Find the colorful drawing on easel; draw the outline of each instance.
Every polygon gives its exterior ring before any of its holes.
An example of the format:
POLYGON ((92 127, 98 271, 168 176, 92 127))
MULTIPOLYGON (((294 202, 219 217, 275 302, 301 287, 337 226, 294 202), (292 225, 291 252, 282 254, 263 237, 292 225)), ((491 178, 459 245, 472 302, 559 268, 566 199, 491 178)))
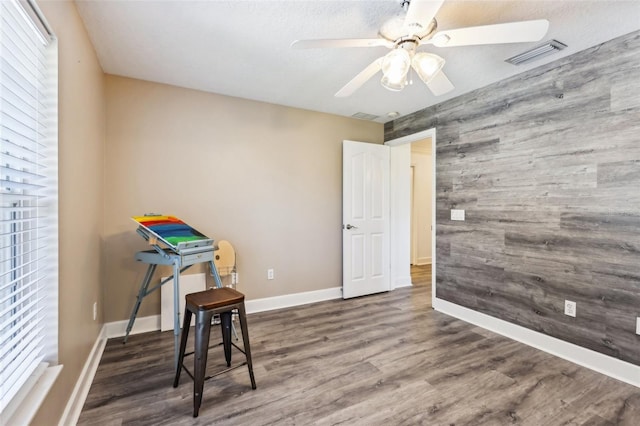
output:
POLYGON ((135 216, 131 218, 156 236, 170 245, 176 246, 180 243, 197 241, 202 240, 209 240, 209 238, 203 234, 174 216, 156 215, 147 215, 143 216, 135 216))

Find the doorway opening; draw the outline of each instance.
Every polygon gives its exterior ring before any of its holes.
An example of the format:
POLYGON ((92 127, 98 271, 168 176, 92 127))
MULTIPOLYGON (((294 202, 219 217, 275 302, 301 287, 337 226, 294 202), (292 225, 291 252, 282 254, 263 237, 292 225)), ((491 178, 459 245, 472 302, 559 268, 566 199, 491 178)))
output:
POLYGON ((391 209, 392 237, 391 241, 392 253, 391 266, 392 284, 394 288, 410 285, 431 287, 427 292, 430 302, 435 294, 436 264, 435 246, 436 242, 435 209, 435 184, 436 138, 435 129, 430 129, 385 142, 391 149, 391 209))
POLYGON ((432 160, 432 142, 431 137, 415 141, 410 144, 411 150, 411 222, 410 245, 411 282, 413 286, 431 286, 432 268, 432 196, 433 167, 432 160))

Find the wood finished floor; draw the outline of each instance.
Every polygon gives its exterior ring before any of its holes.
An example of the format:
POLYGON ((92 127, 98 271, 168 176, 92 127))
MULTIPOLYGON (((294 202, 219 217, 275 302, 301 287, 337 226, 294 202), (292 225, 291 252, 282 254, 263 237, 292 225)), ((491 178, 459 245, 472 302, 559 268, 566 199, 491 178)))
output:
MULTIPOLYGON (((432 310, 430 306, 430 286, 418 285, 386 293, 344 301, 336 300, 282 310, 249 315, 249 327, 258 390, 251 390, 245 367, 206 382, 200 417, 192 418, 192 382, 184 373, 178 389, 172 387, 173 336, 171 332, 155 332, 132 336, 125 346, 119 338, 109 340, 79 421, 80 425, 383 425, 640 425, 640 389, 615 380, 432 310)), ((210 350, 210 371, 222 366, 222 348, 210 350)))

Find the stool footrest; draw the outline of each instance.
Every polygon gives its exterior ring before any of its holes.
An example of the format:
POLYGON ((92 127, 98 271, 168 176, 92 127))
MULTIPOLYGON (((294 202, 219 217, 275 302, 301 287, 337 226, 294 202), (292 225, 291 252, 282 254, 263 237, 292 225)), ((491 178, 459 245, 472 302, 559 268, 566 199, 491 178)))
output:
MULTIPOLYGON (((232 346, 233 346, 239 351, 243 354, 246 355, 245 351, 233 342, 230 342, 232 346)), ((214 345, 208 347, 208 349, 212 349, 218 346, 220 346, 224 344, 224 342, 219 342, 218 344, 214 345)), ((188 352, 184 353, 183 357, 190 356, 195 354, 195 351, 190 351, 192 352, 188 352)))
MULTIPOLYGON (((235 366, 230 367, 211 375, 203 377, 205 381, 217 376, 233 370, 247 365, 246 361, 242 362, 242 363, 235 366)), ((182 369, 190 376, 192 380, 196 380, 195 379, 193 375, 189 369, 183 364, 181 364, 182 369)))

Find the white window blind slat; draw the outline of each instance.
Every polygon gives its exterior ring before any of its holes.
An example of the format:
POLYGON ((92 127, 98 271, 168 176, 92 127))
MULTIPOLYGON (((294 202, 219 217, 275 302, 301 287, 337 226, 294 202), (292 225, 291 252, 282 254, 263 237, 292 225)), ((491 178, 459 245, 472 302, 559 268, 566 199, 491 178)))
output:
POLYGON ((46 92, 40 90, 25 81, 20 81, 19 75, 15 69, 3 59, 0 59, 0 67, 2 79, 2 83, 0 87, 2 87, 3 91, 7 90, 9 94, 6 99, 9 101, 15 96, 20 97, 22 102, 36 109, 45 109, 46 105, 42 103, 42 99, 38 99, 38 95, 46 95, 46 92))
POLYGON ((20 91, 20 88, 10 81, 5 81, 3 78, 3 84, 0 84, 0 89, 2 92, 2 101, 8 103, 26 111, 30 111, 35 114, 39 113, 37 110, 40 105, 36 99, 28 98, 25 97, 23 92, 20 91))
POLYGON ((4 153, 0 152, 0 164, 10 168, 17 169, 24 169, 31 170, 39 168, 45 168, 45 165, 40 165, 33 161, 15 156, 9 153, 4 153))
MULTIPOLYGON (((44 243, 45 237, 43 233, 36 238, 29 241, 17 243, 6 243, 6 245, 1 245, 0 250, 12 249, 19 250, 27 252, 31 246, 27 246, 29 245, 38 244, 37 249, 44 252, 48 246, 44 243)), ((7 256, 1 263, 6 263, 10 261, 9 256, 7 256)))
POLYGON ((26 127, 30 129, 37 126, 37 120, 38 114, 36 114, 37 110, 29 106, 22 105, 22 107, 12 104, 8 99, 3 99, 2 107, 3 111, 2 112, 12 119, 26 127))
POLYGON ((20 363, 16 365, 11 375, 5 379, 2 398, 4 401, 8 395, 15 394, 26 381, 31 373, 43 359, 42 351, 38 349, 38 345, 41 345, 43 339, 39 339, 23 351, 25 357, 20 357, 20 363))
POLYGON ((17 208, 13 207, 4 206, 0 205, 0 215, 3 215, 2 217, 4 217, 5 212, 9 211, 16 212, 34 214, 38 212, 38 206, 25 206, 17 208))
MULTIPOLYGON (((6 302, 5 304, 8 308, 8 303, 15 301, 9 297, 14 290, 22 291, 29 286, 33 286, 41 277, 33 277, 37 271, 30 271, 26 273, 22 273, 19 278, 14 279, 4 284, 0 288, 0 294, 2 294, 2 300, 6 302), (2 291, 7 293, 6 298, 2 291), (7 298, 11 300, 7 303, 7 298), (20 286, 16 286, 19 282, 20 286), (32 281, 26 281, 30 279, 32 281)), ((0 310, 0 319, 3 314, 4 310, 0 310)))
POLYGON ((0 7, 0 424, 7 406, 10 413, 19 398, 14 397, 42 360, 57 362, 57 233, 57 80, 55 40, 51 45, 39 30, 43 27, 50 33, 48 26, 32 1, 2 0, 0 7), (30 16, 36 16, 39 22, 34 23, 30 16))
POLYGON ((39 227, 31 229, 22 230, 18 231, 13 231, 3 232, 0 236, 0 237, 7 236, 11 236, 15 235, 16 236, 20 236, 29 232, 35 231, 38 230, 43 230, 46 228, 43 226, 39 226, 39 227))
POLYGON ((16 96, 22 98, 20 104, 27 105, 37 111, 37 114, 44 113, 45 106, 42 102, 42 97, 46 95, 43 88, 36 87, 26 81, 21 81, 18 72, 9 64, 3 60, 0 63, 0 68, 2 72, 2 78, 3 82, 1 86, 3 91, 7 90, 7 96, 3 98, 3 102, 8 102, 15 101, 16 96))
POLYGON ((41 338, 38 338, 27 341, 20 345, 19 349, 12 353, 6 355, 7 359, 4 363, 10 363, 23 354, 25 355, 13 371, 7 371, 2 378, 3 382, 7 385, 5 391, 9 391, 12 386, 15 386, 16 382, 20 382, 21 377, 36 359, 41 358, 41 351, 38 350, 37 345, 41 342, 41 338))
POLYGON ((14 313, 6 318, 0 319, 0 331, 3 333, 7 333, 12 336, 25 324, 36 317, 36 309, 38 300, 34 299, 27 303, 18 310, 14 311, 14 313))
POLYGON ((11 312, 15 311, 19 311, 21 307, 26 306, 36 306, 37 302, 37 290, 31 290, 26 290, 22 292, 18 292, 16 296, 12 300, 13 303, 5 308, 4 312, 0 312, 0 320, 5 317, 8 317, 7 320, 11 320, 10 316, 11 312))
MULTIPOLYGON (((25 182, 5 180, 6 179, 0 179, 0 187, 6 191, 18 191, 25 190, 30 191, 28 190, 35 191, 39 189, 39 188, 43 188, 43 185, 39 185, 25 182)), ((27 195, 33 195, 31 194, 24 194, 27 195)))
POLYGON ((43 219, 43 217, 41 216, 35 216, 33 217, 27 217, 23 218, 15 219, 0 220, 0 227, 1 225, 10 224, 22 224, 33 223, 37 223, 37 221, 43 219))
MULTIPOLYGON (((38 293, 24 293, 32 289, 37 289, 37 283, 43 279, 43 277, 32 277, 32 279, 26 283, 26 286, 19 286, 3 285, 3 293, 0 300, 5 306, 9 303, 17 303, 19 298, 23 299, 29 295, 36 294, 38 293)), ((0 313, 0 318, 7 312, 5 311, 11 307, 8 305, 5 310, 0 313)))
POLYGON ((0 358, 7 361, 11 361, 11 359, 15 358, 15 354, 19 353, 25 345, 31 341, 42 337, 33 331, 40 331, 39 324, 36 322, 31 320, 36 317, 38 312, 36 310, 25 317, 25 319, 23 328, 17 327, 12 328, 11 338, 1 342, 2 344, 0 351, 0 358), (9 345, 4 343, 9 342, 9 345))
POLYGON ((37 88, 42 88, 43 86, 41 82, 44 78, 41 64, 34 61, 33 54, 29 52, 21 51, 24 46, 16 37, 15 32, 2 30, 2 48, 8 52, 7 56, 11 59, 10 63, 12 68, 19 72, 24 79, 37 88))
POLYGON ((37 167, 33 167, 31 170, 23 168, 24 169, 16 169, 11 167, 5 166, 0 166, 0 176, 4 176, 10 178, 11 180, 20 179, 40 180, 46 177, 40 174, 34 173, 34 170, 37 170, 37 167))
MULTIPOLYGON (((35 126, 39 125, 36 119, 29 122, 25 122, 19 121, 18 117, 10 116, 7 110, 3 110, 0 115, 0 119, 5 127, 10 128, 15 133, 30 141, 35 149, 40 144, 36 141, 43 136, 35 126)), ((3 103, 3 108, 6 107, 3 103)))
POLYGON ((37 146, 32 140, 25 140, 26 143, 21 143, 18 141, 19 135, 15 134, 12 130, 0 125, 1 130, 3 130, 3 136, 0 140, 0 150, 15 157, 26 159, 29 159, 37 164, 41 164, 44 159, 45 161, 45 155, 41 152, 36 151, 32 146, 37 147, 37 146), (7 139, 12 136, 12 140, 7 139))
POLYGON ((36 105, 40 104, 39 103, 38 95, 43 93, 41 88, 34 82, 26 78, 21 74, 20 69, 16 68, 16 64, 11 62, 11 58, 4 56, 1 62, 2 66, 2 71, 4 79, 4 86, 12 89, 16 94, 25 95, 25 101, 31 104, 36 105))

